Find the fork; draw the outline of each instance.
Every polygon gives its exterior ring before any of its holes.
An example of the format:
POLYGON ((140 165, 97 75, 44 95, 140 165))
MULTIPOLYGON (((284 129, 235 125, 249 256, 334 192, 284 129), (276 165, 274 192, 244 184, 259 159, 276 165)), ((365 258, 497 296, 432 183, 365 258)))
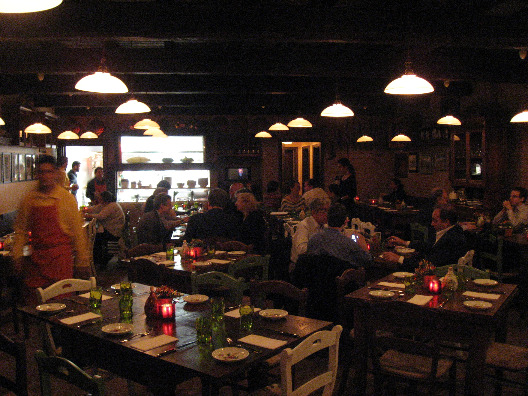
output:
POLYGON ((150 332, 145 332, 141 333, 137 333, 133 335, 126 339, 120 340, 121 343, 124 343, 134 339, 139 338, 146 336, 150 334, 150 332))

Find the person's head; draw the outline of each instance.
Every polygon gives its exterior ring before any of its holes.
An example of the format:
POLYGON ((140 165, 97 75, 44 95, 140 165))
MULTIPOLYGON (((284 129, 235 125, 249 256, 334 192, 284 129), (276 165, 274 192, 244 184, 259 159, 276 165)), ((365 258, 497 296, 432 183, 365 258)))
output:
POLYGON ((437 232, 445 229, 457 223, 458 219, 456 211, 454 209, 447 207, 436 207, 432 214, 432 220, 431 224, 437 232))
POLYGON ((55 158, 51 156, 47 155, 41 155, 38 159, 36 165, 36 169, 37 179, 39 184, 38 186, 39 190, 47 192, 52 190, 56 184, 57 180, 57 170, 58 170, 55 158))
POLYGON ((257 210, 258 206, 258 202, 253 194, 248 192, 239 192, 237 195, 237 199, 236 204, 237 210, 245 214, 246 215, 252 212, 257 210))
POLYGON ((171 199, 169 195, 167 194, 158 194, 154 199, 154 210, 156 210, 161 213, 163 213, 168 212, 171 208, 172 207, 171 203, 171 199))
POLYGON ((164 179, 157 183, 157 187, 159 188, 163 188, 167 190, 167 191, 171 189, 171 183, 168 181, 164 179))
POLYGON ((298 181, 294 180, 292 180, 287 184, 287 188, 288 194, 296 195, 300 193, 300 185, 298 181))
POLYGON ((103 204, 114 202, 116 202, 116 198, 111 192, 107 191, 104 191, 100 193, 100 197, 103 204))
POLYGON ((436 206, 440 206, 447 205, 449 201, 447 192, 443 189, 439 188, 433 190, 431 196, 431 200, 436 206))
POLYGON ((512 207, 515 207, 522 203, 524 203, 527 197, 527 191, 525 188, 521 187, 516 187, 511 190, 509 200, 512 207))
POLYGON ((269 193, 273 193, 277 191, 278 191, 279 187, 279 183, 277 181, 273 180, 271 181, 269 181, 266 188, 266 192, 269 193))
POLYGON ((61 156, 57 158, 57 167, 60 168, 66 169, 66 168, 68 164, 68 158, 64 156, 61 156))
POLYGON ((340 158, 338 161, 338 168, 344 173, 353 173, 354 171, 353 165, 350 162, 348 158, 340 158))
POLYGON ((244 184, 241 182, 234 182, 230 187, 229 191, 229 195, 232 200, 234 201, 236 197, 236 193, 239 192, 237 191, 244 188, 244 184))
POLYGON ((331 206, 328 210, 328 216, 327 214, 328 222, 328 226, 334 228, 340 228, 344 226, 346 221, 348 217, 348 213, 346 207, 343 205, 338 203, 331 206))
POLYGON ((81 165, 79 161, 74 161, 72 164, 72 170, 75 172, 79 172, 80 168, 80 164, 81 165))
POLYGON ((103 168, 101 167, 96 167, 94 172, 95 176, 96 179, 101 180, 103 179, 104 173, 103 168))
POLYGON ((226 191, 217 188, 210 191, 208 198, 209 207, 215 207, 222 208, 222 209, 226 208, 228 204, 230 199, 228 194, 226 191))
POLYGON ((318 184, 316 180, 312 178, 304 181, 304 190, 302 191, 306 192, 318 187, 318 184))
POLYGON ((311 215, 316 221, 319 225, 323 225, 327 223, 327 218, 328 210, 330 205, 328 200, 319 198, 316 198, 311 201, 309 208, 311 212, 311 215))
POLYGON ((163 187, 157 187, 154 191, 153 195, 155 196, 159 194, 168 194, 168 189, 163 187))

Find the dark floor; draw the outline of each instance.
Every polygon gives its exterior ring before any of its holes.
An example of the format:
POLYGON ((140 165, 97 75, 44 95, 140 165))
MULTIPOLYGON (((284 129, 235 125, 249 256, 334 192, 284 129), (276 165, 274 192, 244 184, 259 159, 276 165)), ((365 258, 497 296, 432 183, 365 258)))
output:
MULTIPOLYGON (((113 376, 109 373, 103 373, 103 378, 105 378, 106 394, 114 396, 129 395, 150 395, 147 389, 139 384, 129 383, 123 379, 113 376)), ((508 342, 517 345, 528 346, 528 318, 520 316, 519 309, 514 308, 509 315, 508 342)), ((33 325, 30 330, 30 337, 27 342, 28 348, 27 356, 28 364, 29 395, 40 395, 38 375, 35 361, 33 356, 40 343, 33 325)), ((126 269, 118 267, 115 262, 111 262, 107 270, 97 274, 98 284, 106 288, 126 277, 126 269)), ((197 378, 181 384, 175 391, 175 395, 182 396, 188 396, 201 395, 201 383, 197 378)), ((0 330, 9 336, 14 335, 14 331, 9 310, 5 308, 6 294, 2 296, 2 305, 0 330)), ((63 383, 57 383, 54 389, 54 395, 64 396, 69 395, 83 395, 81 391, 63 383)), ((463 380, 464 368, 463 364, 458 364, 458 373, 457 394, 463 394, 463 380)), ((491 379, 487 379, 482 385, 481 396, 493 395, 493 383, 491 379)), ((0 372, 11 372, 11 362, 7 359, 0 357, 0 372)), ((521 395, 522 391, 518 388, 504 386, 502 395, 521 395)), ((408 390, 404 389, 391 390, 387 395, 408 395, 408 390)), ((373 396, 373 378, 369 376, 368 394, 373 396)), ((345 395, 353 394, 352 381, 349 381, 345 395)), ((221 390, 221 395, 232 395, 230 388, 226 387, 221 390)), ((0 395, 6 395, 10 394, 0 388, 0 395)), ((312 369, 304 369, 305 373, 310 373, 312 369)), ((447 395, 447 391, 438 393, 447 395)), ((341 376, 341 371, 338 376, 338 382, 341 376)), ((517 379, 523 378, 518 375, 517 379)), ((349 378, 354 374, 351 372, 349 378)))

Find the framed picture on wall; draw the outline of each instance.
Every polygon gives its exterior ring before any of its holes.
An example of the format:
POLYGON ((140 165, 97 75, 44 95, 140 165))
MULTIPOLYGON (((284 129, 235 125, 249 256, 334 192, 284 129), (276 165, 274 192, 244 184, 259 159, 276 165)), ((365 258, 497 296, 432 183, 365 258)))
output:
POLYGON ((3 167, 3 182, 5 183, 9 183, 12 181, 11 174, 11 154, 9 153, 3 153, 2 157, 3 167))
POLYGON ((441 150, 435 154, 434 165, 436 171, 447 171, 448 169, 448 156, 446 151, 445 150, 441 150))
POLYGON ((420 173, 425 174, 431 174, 433 173, 433 169, 432 156, 428 154, 421 154, 420 156, 419 163, 420 173))
POLYGON ((394 171, 395 177, 400 178, 407 178, 408 176, 408 156, 405 154, 396 154, 395 157, 395 169, 394 171))
POLYGON ((408 155, 408 172, 410 173, 414 173, 418 172, 418 154, 416 153, 412 153, 408 155))

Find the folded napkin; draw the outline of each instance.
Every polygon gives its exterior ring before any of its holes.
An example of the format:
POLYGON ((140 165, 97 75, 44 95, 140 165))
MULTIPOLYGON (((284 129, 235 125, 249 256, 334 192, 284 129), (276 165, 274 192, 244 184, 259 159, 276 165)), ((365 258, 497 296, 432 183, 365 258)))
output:
POLYGON ((413 304, 422 306, 426 304, 433 298, 432 296, 422 295, 415 295, 415 296, 408 300, 406 301, 413 304))
POLYGON ((166 252, 155 252, 157 253, 152 253, 151 256, 162 257, 164 257, 166 254, 166 252))
POLYGON ((210 259, 209 262, 215 264, 228 264, 232 262, 231 260, 215 259, 210 259))
POLYGON ((274 215, 279 216, 284 215, 288 215, 288 212, 270 212, 270 215, 274 215))
POLYGON ((215 255, 221 255, 226 253, 226 251, 220 250, 216 250, 215 253, 215 255))
POLYGON ((275 349, 280 347, 286 344, 286 341, 274 339, 257 335, 249 335, 239 339, 238 341, 257 346, 269 349, 275 349))
POLYGON ((147 351, 167 344, 178 341, 178 338, 163 334, 161 335, 150 338, 143 339, 130 345, 142 351, 147 351))
POLYGON ((102 316, 97 314, 90 312, 87 313, 78 315, 66 318, 60 319, 61 322, 69 325, 94 319, 99 318, 102 316))
POLYGON ((384 282, 380 282, 376 285, 379 286, 384 286, 394 288, 405 288, 405 285, 402 283, 384 282))
MULTIPOLYGON (((236 318, 240 318, 240 314, 239 309, 236 309, 225 313, 224 315, 229 317, 236 318)), ((261 310, 260 308, 254 308, 254 311, 255 313, 261 310)))
POLYGON ((175 261, 169 260, 163 260, 158 262, 159 265, 163 265, 167 266, 174 265, 175 263, 175 261))
POLYGON ((467 291, 463 293, 464 296, 476 298, 480 298, 490 300, 496 300, 500 298, 502 296, 499 294, 487 293, 475 292, 471 291, 467 291))
POLYGON ((0 251, 0 255, 3 256, 8 256, 10 253, 10 251, 0 251))
MULTIPOLYGON (((90 298, 90 292, 86 292, 88 293, 80 294, 79 297, 87 298, 90 298)), ((111 296, 103 295, 102 296, 102 301, 107 300, 112 298, 111 296)))

